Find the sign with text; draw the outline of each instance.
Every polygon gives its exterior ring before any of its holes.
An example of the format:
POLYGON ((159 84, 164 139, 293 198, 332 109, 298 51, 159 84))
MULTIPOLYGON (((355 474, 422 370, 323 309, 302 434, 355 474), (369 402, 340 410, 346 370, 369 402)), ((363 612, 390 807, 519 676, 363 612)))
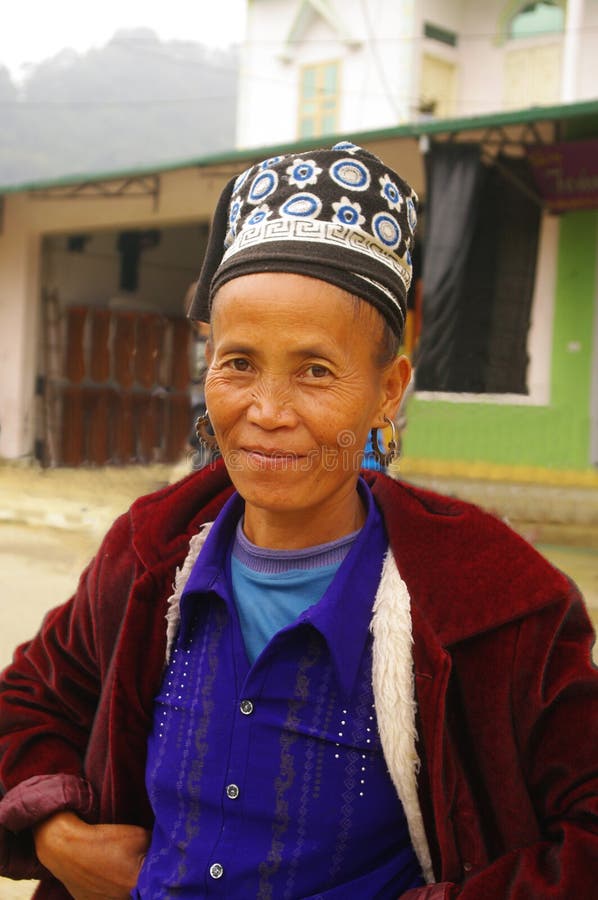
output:
POLYGON ((588 140, 530 147, 527 152, 537 187, 548 208, 556 212, 598 208, 598 139, 588 140))

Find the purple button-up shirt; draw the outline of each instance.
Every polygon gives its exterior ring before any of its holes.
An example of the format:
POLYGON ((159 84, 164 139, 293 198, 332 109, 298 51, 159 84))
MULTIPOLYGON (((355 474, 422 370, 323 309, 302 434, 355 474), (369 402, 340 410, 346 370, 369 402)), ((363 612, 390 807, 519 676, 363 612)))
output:
POLYGON ((249 663, 230 586, 230 549, 244 504, 237 494, 228 501, 211 530, 181 598, 181 623, 176 645, 155 703, 153 728, 148 746, 147 785, 156 818, 151 845, 132 897, 145 899, 222 897, 234 900, 294 900, 307 897, 346 900, 395 900, 406 889, 424 883, 409 838, 403 810, 390 779, 380 746, 371 682, 371 638, 369 624, 387 543, 383 522, 364 481, 359 490, 367 505, 367 521, 322 599, 274 636, 253 665, 249 663))

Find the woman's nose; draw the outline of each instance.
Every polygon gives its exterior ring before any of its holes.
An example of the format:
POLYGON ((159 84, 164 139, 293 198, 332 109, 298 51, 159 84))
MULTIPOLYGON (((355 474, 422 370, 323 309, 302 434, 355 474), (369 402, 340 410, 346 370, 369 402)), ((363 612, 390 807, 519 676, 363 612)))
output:
POLYGON ((295 418, 288 385, 282 384, 272 380, 262 382, 257 389, 253 392, 247 413, 249 421, 262 427, 269 429, 288 426, 294 423, 295 418))

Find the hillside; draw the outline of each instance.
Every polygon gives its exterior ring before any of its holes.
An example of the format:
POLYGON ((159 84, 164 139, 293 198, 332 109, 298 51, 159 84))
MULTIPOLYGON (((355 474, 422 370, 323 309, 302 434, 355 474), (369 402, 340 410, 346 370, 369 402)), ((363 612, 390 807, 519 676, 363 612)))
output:
POLYGON ((206 155, 233 148, 236 110, 237 58, 235 51, 213 50, 196 43, 179 41, 162 42, 148 29, 118 31, 106 45, 83 54, 68 49, 30 68, 22 84, 15 84, 0 60, 0 185, 69 175, 151 165, 162 162, 206 155))

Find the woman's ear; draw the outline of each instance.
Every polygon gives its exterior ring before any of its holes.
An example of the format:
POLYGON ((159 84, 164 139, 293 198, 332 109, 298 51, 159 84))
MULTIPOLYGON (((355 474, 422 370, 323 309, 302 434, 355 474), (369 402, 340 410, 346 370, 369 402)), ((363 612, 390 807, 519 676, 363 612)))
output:
POLYGON ((399 354, 383 371, 382 400, 379 412, 379 421, 375 427, 383 427, 385 416, 394 421, 405 393, 410 382, 412 374, 412 366, 407 356, 399 354))

